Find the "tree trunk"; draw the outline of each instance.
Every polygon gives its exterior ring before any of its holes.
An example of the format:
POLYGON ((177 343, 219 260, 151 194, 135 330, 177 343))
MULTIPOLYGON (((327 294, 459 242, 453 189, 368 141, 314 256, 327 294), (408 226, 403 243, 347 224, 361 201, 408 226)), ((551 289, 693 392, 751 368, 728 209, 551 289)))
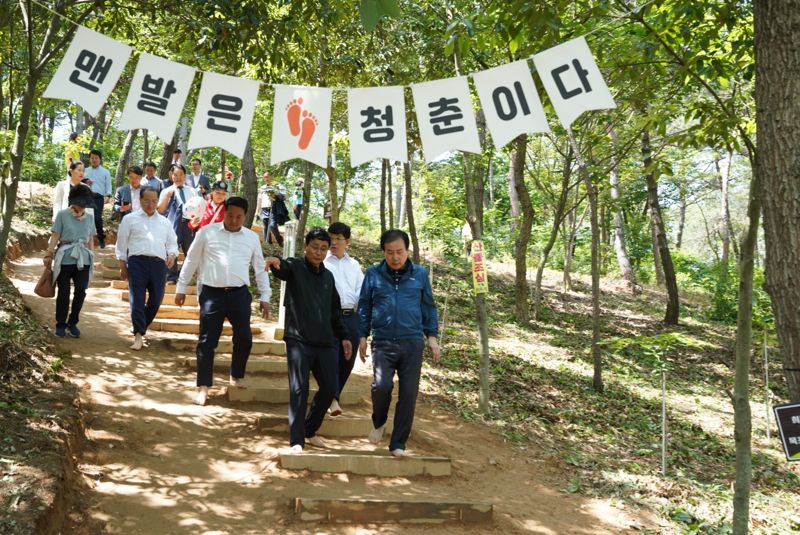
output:
POLYGON ((170 143, 165 143, 164 146, 160 166, 158 172, 158 177, 161 179, 167 179, 169 176, 169 170, 171 166, 173 152, 177 146, 178 137, 176 131, 170 143))
POLYGON ((687 206, 687 194, 685 181, 682 181, 679 188, 679 219, 678 224, 676 244, 675 246, 676 250, 680 251, 682 244, 687 206))
POLYGON ((143 152, 142 165, 146 164, 150 160, 149 155, 150 155, 149 138, 149 132, 146 128, 143 131, 143 152))
POLYGON ((569 211, 565 220, 562 228, 564 248, 564 257, 562 273, 562 292, 565 293, 572 290, 571 270, 571 266, 574 249, 575 231, 575 225, 577 206, 569 211))
POLYGON ((406 210, 408 222, 409 234, 412 242, 413 250, 413 263, 420 263, 420 250, 413 211, 412 182, 412 175, 411 162, 409 161, 403 164, 404 172, 405 192, 406 210))
POLYGON ((258 180, 256 172, 253 147, 251 138, 249 136, 241 162, 241 178, 243 186, 243 196, 247 201, 250 208, 247 213, 244 225, 247 229, 252 226, 255 216, 255 207, 257 202, 258 190, 258 180))
POLYGON ((380 210, 381 232, 382 235, 387 230, 386 219, 386 177, 388 164, 388 160, 382 159, 381 179, 380 196, 380 210))
POLYGON ((567 132, 578 164, 581 177, 587 189, 590 209, 590 222, 592 238, 591 249, 592 297, 592 346, 593 368, 593 387, 595 391, 602 392, 604 388, 602 377, 602 356, 600 344, 600 323, 601 319, 600 298, 600 283, 599 260, 600 232, 598 218, 598 199, 597 190, 593 182, 585 161, 582 155, 571 128, 567 126, 567 132))
POLYGON ((561 190, 555 211, 552 228, 548 240, 540 254, 539 261, 537 268, 534 290, 533 320, 538 320, 538 316, 542 297, 542 285, 543 273, 550 253, 558 237, 558 232, 564 218, 569 191, 569 185, 571 180, 572 158, 573 153, 571 147, 566 158, 562 176, 561 190))
POLYGON ((508 191, 510 206, 510 220, 511 228, 515 229, 518 223, 521 212, 521 208, 520 203, 516 189, 514 185, 514 182, 511 178, 511 173, 513 172, 510 168, 509 172, 508 191))
POLYGON ((225 175, 226 167, 226 160, 227 154, 225 150, 224 149, 220 149, 220 176, 221 180, 227 180, 225 175))
POLYGON ((304 249, 305 230, 311 205, 311 192, 313 176, 313 168, 311 162, 304 162, 304 172, 303 203, 300 217, 297 224, 297 229, 295 245, 296 256, 301 256, 304 249))
POLYGON ((396 224, 395 228, 403 228, 404 224, 405 216, 405 205, 403 202, 403 197, 404 187, 397 187, 395 194, 395 212, 397 216, 396 220, 396 224))
POLYGON ((133 129, 128 132, 124 141, 121 154, 119 158, 113 183, 112 184, 112 191, 116 191, 116 188, 123 184, 127 175, 127 169, 130 164, 130 159, 135 139, 138 133, 138 129, 133 129))
POLYGON ((387 159, 387 175, 386 179, 387 189, 387 196, 388 216, 387 221, 390 228, 396 228, 394 225, 395 220, 394 216, 393 199, 393 190, 392 167, 391 163, 387 159))
POLYGON ((510 159, 510 166, 509 177, 512 182, 518 198, 522 212, 521 224, 516 224, 517 232, 514 243, 515 259, 515 311, 518 324, 527 324, 530 320, 528 295, 527 264, 527 255, 534 215, 530 196, 525 183, 525 163, 528 138, 527 134, 522 134, 513 141, 513 147, 510 159))
POLYGON ((727 279, 729 262, 730 248, 730 228, 728 224, 729 184, 729 177, 722 170, 720 164, 720 158, 716 158, 714 163, 718 185, 720 189, 719 226, 720 237, 722 242, 722 247, 720 263, 720 280, 723 281, 727 279))
POLYGON ((800 35, 796 30, 800 22, 800 12, 793 3, 786 0, 755 0, 756 100, 757 104, 758 152, 756 175, 761 187, 760 193, 763 203, 766 257, 765 265, 766 288, 771 297, 773 311, 790 401, 800 402, 800 286, 800 226, 798 222, 798 200, 800 196, 800 168, 797 164, 797 148, 800 144, 800 87, 795 83, 786 83, 800 78, 800 35))
POLYGON ((652 163, 649 132, 645 130, 642 134, 642 150, 648 194, 648 201, 652 224, 656 232, 657 247, 663 269, 668 298, 664 322, 668 325, 677 325, 679 317, 679 297, 676 276, 667 241, 665 227, 661 215, 658 197, 657 185, 654 174, 650 171, 652 163))
POLYGON ((188 135, 189 117, 182 117, 179 122, 178 132, 177 137, 177 143, 175 148, 181 149, 183 151, 181 157, 181 163, 186 165, 188 156, 187 151, 188 135))
MULTIPOLYGON (((610 175, 610 196, 612 201, 613 221, 614 231, 613 240, 613 244, 620 272, 627 284, 629 289, 634 296, 639 294, 640 289, 636 281, 635 276, 626 247, 624 230, 624 226, 622 209, 620 205, 618 157, 615 155, 613 159, 610 175)), ((617 148, 616 143, 616 134, 613 126, 609 130, 612 146, 612 150, 616 153, 617 148)))
POLYGON ((330 206, 330 223, 339 222, 339 205, 338 198, 336 169, 331 164, 329 159, 329 164, 324 170, 328 180, 328 194, 330 206))
POLYGON ((656 219, 651 213, 649 200, 648 203, 648 214, 650 214, 650 223, 651 237, 656 283, 659 287, 665 287, 665 278, 661 256, 658 241, 658 232, 655 220, 656 219))
POLYGON ((490 206, 494 205, 495 200, 494 195, 494 159, 490 156, 488 168, 488 180, 487 180, 489 188, 489 202, 490 206))

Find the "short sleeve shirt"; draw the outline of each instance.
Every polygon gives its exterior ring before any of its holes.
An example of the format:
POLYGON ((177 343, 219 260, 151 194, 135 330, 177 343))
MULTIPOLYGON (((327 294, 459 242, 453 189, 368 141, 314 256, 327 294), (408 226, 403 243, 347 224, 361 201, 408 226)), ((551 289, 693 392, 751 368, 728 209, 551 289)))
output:
MULTIPOLYGON (((87 213, 84 214, 82 221, 76 218, 72 213, 69 208, 57 212, 51 231, 59 234, 60 241, 65 242, 88 241, 92 236, 96 235, 96 229, 94 223, 94 219, 87 213)), ((70 256, 64 255, 62 262, 64 265, 76 264, 76 260, 70 256)), ((88 251, 84 251, 84 265, 91 261, 88 251)))

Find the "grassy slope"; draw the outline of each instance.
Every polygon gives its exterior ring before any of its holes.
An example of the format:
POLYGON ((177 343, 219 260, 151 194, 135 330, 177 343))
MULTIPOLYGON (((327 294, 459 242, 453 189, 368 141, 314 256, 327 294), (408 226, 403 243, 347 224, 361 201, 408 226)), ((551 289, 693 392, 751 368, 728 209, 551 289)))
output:
MULTIPOLYGON (((491 412, 486 418, 477 413, 479 365, 470 276, 465 265, 434 265, 434 289, 441 319, 447 294, 447 321, 441 365, 425 365, 423 391, 466 419, 480 419, 535 456, 546 456, 564 465, 573 476, 565 491, 615 499, 619 507, 646 505, 660 511, 670 530, 692 533, 726 533, 731 516, 734 469, 733 412, 726 392, 732 389, 734 327, 697 320, 702 310, 697 296, 685 296, 679 333, 699 347, 671 352, 668 356, 671 370, 668 375, 668 473, 661 477, 660 428, 661 402, 660 378, 639 354, 604 355, 605 393, 599 394, 591 390, 591 302, 588 281, 575 276, 576 291, 563 295, 555 290, 557 273, 545 285, 547 305, 538 323, 524 328, 513 323, 513 277, 506 266, 491 265, 489 306, 491 349, 491 412)), ((800 529, 799 497, 800 466, 787 464, 774 433, 769 443, 764 436, 763 361, 754 359, 751 378, 754 422, 753 490, 751 512, 754 533, 786 533, 800 529)), ((663 332, 664 294, 650 289, 636 300, 605 281, 601 301, 603 311, 602 334, 603 338, 651 335, 663 332)), ((380 250, 355 242, 352 253, 365 265, 380 259, 380 250)), ((777 399, 785 398, 779 361, 773 355, 770 372, 777 399)))

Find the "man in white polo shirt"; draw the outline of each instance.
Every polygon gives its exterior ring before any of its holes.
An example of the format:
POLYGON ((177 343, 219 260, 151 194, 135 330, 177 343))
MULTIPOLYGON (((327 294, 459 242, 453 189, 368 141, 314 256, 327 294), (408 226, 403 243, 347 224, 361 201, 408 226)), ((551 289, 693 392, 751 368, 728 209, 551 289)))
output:
POLYGON ((257 234, 243 225, 248 207, 247 199, 232 196, 225 203, 226 210, 223 222, 210 224, 199 230, 187 254, 176 288, 175 303, 181 307, 185 301, 185 291, 196 270, 202 286, 199 297, 200 311, 200 334, 196 350, 197 360, 197 384, 198 390, 194 404, 205 405, 213 378, 213 360, 225 318, 229 320, 233 330, 233 347, 229 386, 243 388, 242 381, 252 345, 252 336, 250 323, 252 298, 249 291, 249 268, 253 267, 260 296, 260 309, 262 317, 268 318, 271 292, 260 240, 257 234))

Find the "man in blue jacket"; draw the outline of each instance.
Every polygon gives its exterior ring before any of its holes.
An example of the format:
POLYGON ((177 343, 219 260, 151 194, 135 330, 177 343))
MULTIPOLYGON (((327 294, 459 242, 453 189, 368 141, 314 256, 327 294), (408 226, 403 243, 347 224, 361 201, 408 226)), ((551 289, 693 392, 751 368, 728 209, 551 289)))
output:
POLYGON ((373 428, 368 439, 375 444, 380 443, 388 416, 395 372, 399 380, 399 393, 389 448, 393 457, 406 457, 406 443, 411 431, 419 385, 423 352, 426 338, 434 363, 439 362, 440 354, 438 343, 438 316, 427 271, 409 260, 409 236, 405 231, 393 229, 383 233, 380 240, 385 260, 368 268, 362 286, 358 308, 360 333, 359 354, 362 361, 366 359, 367 338, 372 334, 373 382, 372 386, 373 428))

